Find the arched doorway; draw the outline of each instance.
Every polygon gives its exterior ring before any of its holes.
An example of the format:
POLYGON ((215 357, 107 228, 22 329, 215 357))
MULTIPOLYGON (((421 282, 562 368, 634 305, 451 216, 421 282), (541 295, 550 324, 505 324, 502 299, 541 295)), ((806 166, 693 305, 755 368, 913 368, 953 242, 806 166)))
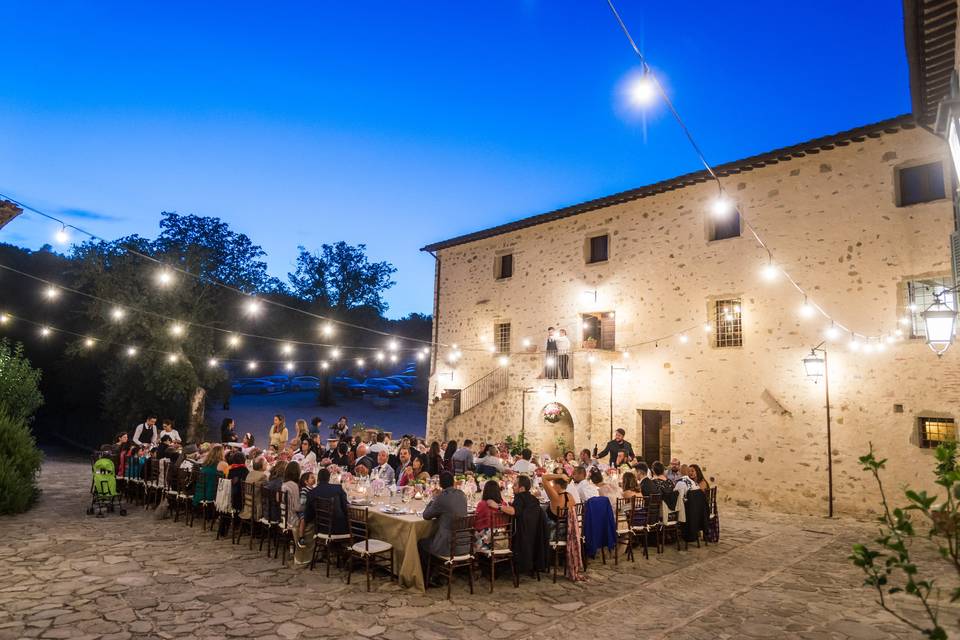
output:
POLYGON ((574 450, 574 425, 571 413, 564 405, 558 402, 550 402, 543 406, 540 413, 542 426, 538 431, 538 441, 530 443, 535 451, 547 453, 552 457, 557 458, 563 455, 563 449, 574 450))

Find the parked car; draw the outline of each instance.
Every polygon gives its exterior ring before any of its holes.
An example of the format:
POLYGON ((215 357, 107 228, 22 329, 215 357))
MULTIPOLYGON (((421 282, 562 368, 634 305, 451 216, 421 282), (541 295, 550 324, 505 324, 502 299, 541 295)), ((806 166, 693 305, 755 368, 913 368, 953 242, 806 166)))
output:
POLYGON ((353 378, 348 376, 338 376, 332 379, 331 384, 334 390, 339 391, 352 396, 362 396, 367 389, 365 385, 353 378))
POLYGON ((296 376, 290 382, 290 388, 292 391, 311 390, 320 390, 320 379, 313 376, 296 376))
POLYGON ((270 381, 262 379, 254 379, 242 382, 233 386, 233 393, 238 395, 251 394, 260 394, 262 395, 281 391, 280 387, 270 381))
POLYGON ((279 390, 286 391, 290 389, 290 380, 289 376, 283 375, 272 375, 268 376, 264 376, 259 379, 265 380, 271 382, 277 386, 279 390))
POLYGON ((407 379, 401 376, 389 376, 384 379, 398 386, 405 395, 408 395, 414 393, 415 389, 414 385, 407 379))
POLYGON ((374 393, 382 397, 395 397, 400 395, 402 391, 400 387, 385 378, 367 378, 363 384, 366 389, 366 393, 374 393))

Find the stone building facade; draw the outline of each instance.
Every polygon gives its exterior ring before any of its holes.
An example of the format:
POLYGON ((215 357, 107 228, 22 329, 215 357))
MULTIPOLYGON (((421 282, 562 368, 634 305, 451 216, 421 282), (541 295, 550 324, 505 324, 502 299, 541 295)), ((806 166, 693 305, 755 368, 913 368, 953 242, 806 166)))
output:
MULTIPOLYGON (((826 513, 827 457, 824 385, 806 379, 801 361, 831 325, 822 315, 800 313, 805 299, 782 277, 770 282, 761 275, 770 258, 742 223, 718 221, 708 212, 718 190, 701 172, 424 247, 436 257, 435 341, 427 438, 495 441, 524 432, 536 449, 558 452, 557 439, 568 449, 603 447, 613 428, 622 428, 643 458, 697 461, 720 486, 723 499, 805 513, 826 513), (571 341, 567 379, 550 379, 544 341, 548 326, 565 329, 571 341), (557 402, 564 411, 556 424, 544 420, 544 407, 557 402), (590 239, 606 236, 605 260, 590 261, 603 248, 590 239)), ((950 429, 949 420, 960 417, 960 356, 954 347, 939 360, 915 333, 923 329, 909 303, 927 304, 931 286, 952 281, 949 235, 953 229, 952 180, 945 142, 905 116, 717 167, 722 182, 777 261, 836 321, 862 335, 881 336, 852 350, 850 333, 828 341, 835 506, 837 513, 864 513, 877 502, 872 482, 857 460, 871 445, 889 461, 889 486, 931 484, 932 449, 923 448, 932 431, 950 429), (926 201, 912 203, 918 171, 925 175, 926 201), (940 189, 932 184, 940 165, 940 189)))

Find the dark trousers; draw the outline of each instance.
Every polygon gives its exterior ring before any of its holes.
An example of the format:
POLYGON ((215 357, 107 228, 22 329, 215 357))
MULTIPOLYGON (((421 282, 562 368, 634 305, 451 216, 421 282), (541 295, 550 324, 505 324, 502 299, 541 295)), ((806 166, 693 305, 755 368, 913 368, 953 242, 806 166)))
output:
POLYGON ((428 561, 430 557, 430 548, 432 544, 433 536, 419 540, 417 544, 420 560, 422 573, 424 580, 425 587, 429 587, 430 576, 427 575, 427 571, 428 561))
POLYGON ((569 355, 560 355, 558 358, 559 368, 560 374, 560 378, 565 379, 569 379, 569 355))

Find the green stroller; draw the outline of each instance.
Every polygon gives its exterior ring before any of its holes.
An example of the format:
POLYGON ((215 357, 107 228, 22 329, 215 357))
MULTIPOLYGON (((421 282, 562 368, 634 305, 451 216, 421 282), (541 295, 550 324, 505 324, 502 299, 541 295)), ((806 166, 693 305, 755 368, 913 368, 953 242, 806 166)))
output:
POLYGON ((87 511, 87 515, 95 515, 99 518, 104 518, 104 510, 111 513, 116 510, 121 516, 125 516, 127 512, 123 506, 117 489, 114 463, 109 457, 103 456, 94 461, 92 469, 93 473, 91 491, 92 499, 91 504, 87 511))

